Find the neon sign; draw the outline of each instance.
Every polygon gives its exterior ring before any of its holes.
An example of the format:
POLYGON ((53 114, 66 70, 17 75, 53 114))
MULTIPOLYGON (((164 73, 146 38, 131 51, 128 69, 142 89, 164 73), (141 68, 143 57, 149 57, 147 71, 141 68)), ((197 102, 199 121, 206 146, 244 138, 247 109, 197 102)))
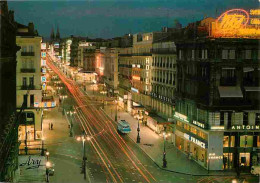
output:
POLYGON ((214 37, 218 37, 239 38, 260 38, 260 30, 258 26, 256 26, 260 24, 260 20, 257 18, 250 18, 250 15, 258 15, 260 12, 260 10, 250 10, 250 14, 246 11, 242 9, 233 9, 227 11, 220 16, 219 17, 216 21, 212 23, 212 27, 211 36, 214 37))

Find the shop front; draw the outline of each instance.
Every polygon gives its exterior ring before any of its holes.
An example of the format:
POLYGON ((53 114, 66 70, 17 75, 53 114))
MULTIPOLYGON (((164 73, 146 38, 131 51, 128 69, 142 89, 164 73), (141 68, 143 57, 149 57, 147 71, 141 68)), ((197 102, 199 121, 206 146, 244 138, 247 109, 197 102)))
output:
POLYGON ((166 120, 156 115, 152 114, 148 115, 145 115, 145 122, 147 126, 155 132, 159 134, 160 134, 165 131, 170 133, 172 132, 172 128, 170 128, 170 126, 171 122, 169 122, 166 120))

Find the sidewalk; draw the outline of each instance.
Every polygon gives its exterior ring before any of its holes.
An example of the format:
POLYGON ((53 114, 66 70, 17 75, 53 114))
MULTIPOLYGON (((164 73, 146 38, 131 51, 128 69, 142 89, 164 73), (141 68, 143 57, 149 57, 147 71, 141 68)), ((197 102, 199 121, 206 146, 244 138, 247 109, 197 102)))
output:
MULTIPOLYGON (((188 159, 188 157, 174 146, 172 142, 172 138, 170 137, 167 138, 165 143, 166 151, 167 168, 162 168, 163 158, 163 151, 164 141, 162 136, 160 136, 149 128, 140 124, 140 133, 141 143, 137 144, 159 167, 168 171, 177 172, 186 174, 199 175, 236 175, 236 172, 212 171, 208 172, 205 168, 202 167, 193 160, 188 159)), ((138 121, 128 113, 124 111, 118 107, 118 120, 123 119, 127 121, 130 125, 132 130, 128 136, 135 142, 136 142, 137 134, 138 121)), ((104 110, 107 115, 111 117, 111 119, 115 120, 115 105, 106 105, 104 110)), ((90 97, 94 97, 96 95, 101 96, 95 90, 94 95, 91 89, 91 85, 87 85, 87 93, 90 97)), ((105 95, 105 100, 107 98, 105 95)))
MULTIPOLYGON (((54 167, 55 171, 54 176, 50 176, 50 182, 55 182, 59 183, 64 182, 68 183, 70 182, 72 183, 77 182, 82 183, 87 181, 83 179, 83 174, 80 174, 80 169, 82 161, 82 148, 81 143, 77 143, 74 137, 70 137, 69 134, 68 122, 65 115, 62 115, 62 111, 60 110, 58 105, 57 107, 50 109, 52 110, 45 111, 44 115, 43 124, 43 129, 45 141, 44 144, 50 154, 49 157, 49 161, 55 164, 54 167), (53 124, 53 130, 49 130, 49 124, 51 121, 53 124)), ((59 103, 57 97, 55 97, 57 105, 59 103)), ((77 129, 79 127, 75 127, 74 130, 76 129, 76 133, 79 133, 77 129)))

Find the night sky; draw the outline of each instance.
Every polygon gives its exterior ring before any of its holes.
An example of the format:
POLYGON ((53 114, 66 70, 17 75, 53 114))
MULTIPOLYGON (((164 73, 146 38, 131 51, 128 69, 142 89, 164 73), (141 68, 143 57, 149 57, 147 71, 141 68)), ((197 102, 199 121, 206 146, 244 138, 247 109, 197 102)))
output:
POLYGON ((15 20, 23 24, 33 21, 40 35, 45 37, 49 37, 52 25, 56 30, 57 25, 59 25, 60 31, 62 37, 73 35, 87 36, 93 38, 101 37, 104 38, 110 38, 123 35, 127 33, 132 33, 156 31, 161 30, 161 27, 166 26, 172 26, 175 19, 178 19, 184 26, 188 23, 197 20, 201 20, 204 16, 216 17, 228 9, 239 8, 248 9, 255 8, 259 8, 259 0, 108 0, 62 1, 58 0, 54 1, 8 1, 9 10, 10 9, 15 11, 15 20))

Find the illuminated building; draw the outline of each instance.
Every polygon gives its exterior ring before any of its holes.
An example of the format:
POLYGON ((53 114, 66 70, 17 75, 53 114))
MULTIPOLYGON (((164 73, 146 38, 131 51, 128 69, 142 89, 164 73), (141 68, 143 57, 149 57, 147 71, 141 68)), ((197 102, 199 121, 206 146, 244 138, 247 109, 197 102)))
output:
POLYGON ((184 38, 176 40, 177 52, 177 80, 176 101, 174 118, 176 121, 175 140, 175 144, 178 149, 189 155, 199 164, 203 167, 210 170, 236 169, 240 171, 248 169, 251 166, 257 164, 260 158, 260 134, 258 129, 260 124, 260 114, 259 99, 260 85, 259 80, 260 72, 259 63, 260 59, 258 39, 250 39, 246 36, 245 38, 228 35, 220 36, 217 38, 209 36, 203 36, 198 28, 203 28, 198 21, 190 30, 184 30, 187 33, 179 36, 184 38))
POLYGON ((133 48, 131 47, 127 47, 125 48, 121 48, 118 60, 118 64, 119 74, 118 72, 119 86, 118 88, 119 92, 119 106, 123 109, 129 112, 131 111, 132 102, 131 99, 131 95, 132 77, 132 64, 133 60, 132 55, 133 48))
POLYGON ((153 44, 152 53, 152 89, 151 93, 152 101, 152 109, 156 110, 158 114, 162 115, 166 119, 171 118, 174 110, 175 102, 175 98, 176 80, 176 47, 173 41, 167 40, 168 38, 164 41, 161 41, 153 44))
POLYGON ((95 72, 95 51, 96 47, 94 42, 81 41, 79 42, 78 51, 78 67, 83 69, 84 71, 95 72))
POLYGON ((14 12, 9 10, 8 9, 7 1, 1 1, 0 4, 1 33, 0 40, 1 38, 0 51, 0 76, 1 74, 0 81, 0 149, 1 147, 0 156, 0 182, 15 182, 15 172, 18 168, 18 145, 17 140, 18 134, 17 126, 18 128, 18 121, 15 120, 17 115, 16 110, 16 53, 20 48, 16 44, 15 40, 16 32, 16 24, 14 18, 14 12))
MULTIPOLYGON (((18 31, 17 29, 16 44, 21 47, 20 51, 17 54, 16 82, 17 90, 17 110, 19 110, 23 105, 25 108, 19 123, 18 135, 18 139, 21 143, 20 144, 20 154, 26 154, 26 147, 31 148, 40 148, 41 144, 39 140, 41 140, 42 136, 42 109, 34 107, 35 102, 41 103, 42 99, 41 72, 41 57, 46 57, 46 52, 41 52, 41 44, 42 38, 38 35, 36 29, 35 31, 33 23, 29 23, 27 26, 20 24, 17 25, 18 31)), ((30 151, 27 152, 30 153, 30 151)))

